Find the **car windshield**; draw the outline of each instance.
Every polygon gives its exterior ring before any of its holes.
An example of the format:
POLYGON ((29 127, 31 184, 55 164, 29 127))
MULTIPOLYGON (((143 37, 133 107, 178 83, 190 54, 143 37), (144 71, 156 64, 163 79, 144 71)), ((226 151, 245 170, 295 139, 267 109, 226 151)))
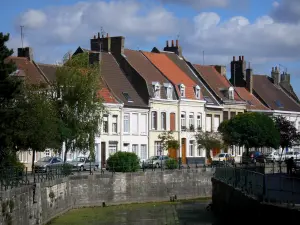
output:
POLYGON ((155 160, 159 159, 159 156, 154 156, 149 159, 151 160, 155 160))
POLYGON ((38 162, 50 162, 52 158, 50 157, 44 157, 40 159, 39 158, 38 162))
POLYGON ((286 155, 293 155, 293 152, 286 152, 286 155))
POLYGON ((84 162, 84 159, 86 158, 82 157, 78 157, 72 160, 75 162, 84 162))
POLYGON ((217 156, 220 157, 225 157, 225 154, 223 153, 221 153, 217 156))

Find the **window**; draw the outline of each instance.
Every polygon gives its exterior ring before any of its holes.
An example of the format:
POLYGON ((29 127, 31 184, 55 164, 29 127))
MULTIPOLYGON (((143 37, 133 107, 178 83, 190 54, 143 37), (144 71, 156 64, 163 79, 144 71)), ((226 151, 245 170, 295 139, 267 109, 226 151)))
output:
POLYGON ((154 148, 156 155, 162 155, 163 154, 162 151, 162 145, 160 141, 155 141, 154 146, 154 148))
POLYGON ((182 83, 180 86, 179 84, 180 93, 181 97, 185 97, 185 87, 182 83))
POLYGON ((128 114, 124 114, 124 133, 129 133, 130 125, 130 115, 128 114))
POLYGON ((103 133, 108 133, 108 115, 104 115, 103 118, 103 133))
POLYGON ((195 95, 196 99, 200 99, 200 87, 197 85, 195 88, 195 95))
POLYGON ((127 92, 122 92, 122 93, 124 97, 127 101, 128 102, 133 102, 132 98, 130 96, 127 92))
POLYGON ((163 112, 161 114, 161 130, 166 130, 166 114, 167 113, 163 112))
POLYGON ((220 124, 220 116, 219 115, 215 115, 214 118, 214 126, 213 131, 216 132, 218 131, 218 128, 220 124))
POLYGON ((147 114, 142 114, 140 115, 139 128, 140 134, 145 135, 147 134, 147 114))
POLYGON ((109 142, 109 147, 108 148, 110 156, 111 155, 117 152, 117 142, 109 142))
POLYGON ((194 141, 192 140, 190 140, 189 145, 189 156, 193 156, 194 154, 194 141))
POLYGON ((112 131, 113 133, 117 133, 118 131, 117 125, 118 117, 117 115, 113 115, 112 118, 112 131))
POLYGON ((160 84, 157 82, 155 82, 152 84, 153 88, 154 98, 160 98, 160 84))
POLYGON ((173 113, 170 113, 170 129, 171 131, 175 131, 176 127, 175 124, 176 124, 175 120, 176 122, 176 116, 175 115, 177 114, 173 113))
POLYGON ((236 116, 236 112, 230 112, 230 118, 232 118, 236 116))
POLYGON ((137 144, 133 144, 132 147, 132 152, 136 154, 137 156, 141 156, 139 154, 138 148, 138 145, 137 144))
POLYGON ((128 143, 123 143, 123 150, 121 151, 128 152, 130 151, 130 144, 128 143))
POLYGON ((134 134, 138 134, 138 114, 136 113, 132 113, 131 118, 131 133, 134 134))
POLYGON ((300 120, 298 123, 298 129, 297 127, 299 133, 300 129, 300 120))
POLYGON ((45 156, 50 156, 50 150, 45 150, 45 156))
POLYGON ((155 111, 154 110, 151 114, 151 129, 156 130, 157 130, 157 112, 155 111))
POLYGON ((147 159, 147 145, 141 145, 141 150, 140 157, 142 160, 147 159))
POLYGON ((224 111, 223 114, 223 121, 229 120, 228 119, 228 111, 224 111))
POLYGON ((190 113, 189 116, 189 127, 190 131, 194 131, 195 130, 194 127, 194 113, 190 113))
POLYGON ((231 87, 228 89, 228 97, 230 100, 234 100, 234 89, 235 88, 231 87))
POLYGON ((283 105, 280 100, 276 100, 275 103, 278 108, 284 108, 283 105))
POLYGON ((172 89, 173 91, 171 84, 164 84, 165 88, 165 91, 167 99, 172 99, 173 98, 172 93, 172 89))
POLYGON ((200 120, 202 120, 201 115, 202 114, 198 113, 197 118, 197 130, 200 131, 201 129, 202 122, 201 124, 202 121, 200 120))
POLYGON ((181 130, 186 130, 186 113, 185 112, 181 112, 181 130))
POLYGON ((206 116, 206 130, 207 132, 211 132, 212 130, 212 116, 208 114, 206 116))

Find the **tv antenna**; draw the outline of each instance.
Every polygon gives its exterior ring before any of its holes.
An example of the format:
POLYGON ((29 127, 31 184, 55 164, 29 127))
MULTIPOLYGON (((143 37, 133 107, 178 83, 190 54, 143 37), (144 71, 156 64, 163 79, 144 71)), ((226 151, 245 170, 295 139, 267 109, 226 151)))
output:
POLYGON ((21 34, 21 44, 22 50, 24 48, 23 45, 23 36, 24 38, 23 34, 23 30, 24 26, 22 25, 20 26, 21 34))

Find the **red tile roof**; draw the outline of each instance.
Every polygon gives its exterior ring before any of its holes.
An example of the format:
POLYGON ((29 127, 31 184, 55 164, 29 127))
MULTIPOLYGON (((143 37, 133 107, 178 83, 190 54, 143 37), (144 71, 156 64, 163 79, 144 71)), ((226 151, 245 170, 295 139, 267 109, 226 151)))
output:
POLYGON ((28 84, 40 85, 41 84, 48 84, 47 80, 45 78, 41 72, 38 69, 34 63, 35 62, 30 61, 26 58, 25 57, 21 57, 11 56, 6 59, 6 61, 13 61, 16 65, 18 69, 24 72, 23 74, 25 75, 25 80, 27 83, 28 84))
POLYGON ((247 109, 256 110, 269 110, 269 108, 268 108, 261 103, 258 99, 245 88, 243 87, 235 87, 235 89, 238 94, 243 100, 247 102, 247 106, 246 104, 247 109))
MULTIPOLYGON (((143 54, 161 71, 176 87, 176 91, 177 89, 178 96, 180 96, 180 92, 178 86, 178 85, 183 84, 184 84, 185 88, 185 97, 188 99, 196 99, 195 95, 194 88, 197 84, 187 75, 178 67, 167 56, 163 54, 155 53, 143 52, 143 54)), ((203 95, 201 92, 201 99, 203 99, 203 95)))
MULTIPOLYGON (((214 92, 221 100, 228 100, 228 98, 224 91, 226 90, 226 91, 232 86, 226 77, 222 75, 216 70, 214 66, 205 66, 201 65, 193 64, 194 68, 198 71, 201 76, 214 92)), ((234 99, 236 101, 243 101, 238 95, 235 90, 234 99)))
POLYGON ((103 87, 98 93, 103 99, 104 103, 118 104, 119 103, 109 90, 107 87, 103 87))

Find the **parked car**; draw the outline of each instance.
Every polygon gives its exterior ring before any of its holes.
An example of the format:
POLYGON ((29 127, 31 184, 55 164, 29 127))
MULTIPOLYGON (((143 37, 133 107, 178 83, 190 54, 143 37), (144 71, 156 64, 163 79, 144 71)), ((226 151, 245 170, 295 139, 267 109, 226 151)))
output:
POLYGON ((40 159, 34 164, 34 170, 36 173, 41 172, 48 172, 56 166, 60 166, 64 165, 64 160, 58 157, 51 157, 47 156, 40 159))
POLYGON ((265 163, 267 161, 265 156, 261 152, 257 151, 250 151, 247 155, 247 152, 243 152, 242 157, 242 163, 244 164, 260 162, 261 163, 265 163))
POLYGON ((73 170, 82 171, 86 170, 90 170, 90 168, 94 169, 94 170, 99 168, 99 163, 94 162, 96 161, 92 161, 88 158, 90 157, 78 157, 76 158, 70 162, 69 163, 73 166, 73 170))
POLYGON ((265 154, 266 159, 269 163, 270 161, 273 162, 280 161, 280 154, 276 151, 272 151, 272 152, 265 154))
POLYGON ((287 160, 292 157, 293 157, 295 161, 296 161, 300 160, 300 153, 296 151, 288 151, 290 152, 286 152, 282 155, 282 159, 285 160, 287 160))
POLYGON ((234 164, 235 160, 233 156, 229 153, 220 153, 218 154, 214 157, 212 159, 212 163, 213 165, 221 163, 229 163, 234 164))
POLYGON ((161 156, 153 156, 148 159, 144 162, 144 166, 147 167, 151 167, 151 168, 153 167, 160 168, 162 165, 164 168, 166 161, 170 159, 168 156, 163 155, 161 156))

